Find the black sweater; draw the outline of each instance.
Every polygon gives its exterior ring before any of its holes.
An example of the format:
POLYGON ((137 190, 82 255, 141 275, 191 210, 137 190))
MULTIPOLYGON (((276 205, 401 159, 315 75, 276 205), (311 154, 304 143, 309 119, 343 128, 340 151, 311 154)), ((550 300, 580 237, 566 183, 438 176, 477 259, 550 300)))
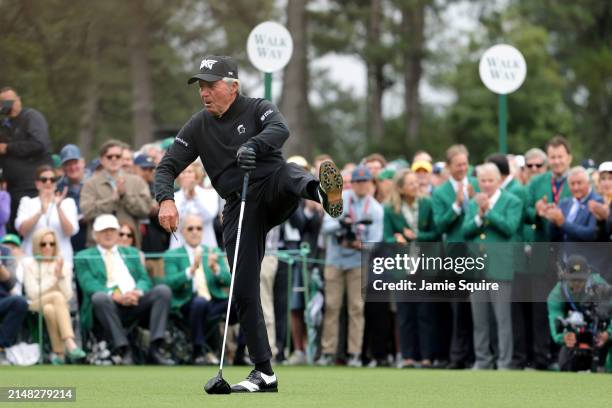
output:
POLYGON ((199 156, 214 187, 221 197, 226 197, 231 193, 240 192, 244 173, 236 164, 236 154, 239 147, 247 141, 252 143, 257 153, 256 168, 250 175, 250 184, 254 183, 267 177, 285 163, 280 150, 290 133, 284 118, 275 105, 265 99, 244 97, 239 94, 236 99, 225 113, 220 117, 215 117, 204 109, 193 116, 182 128, 157 168, 155 183, 156 198, 158 202, 174 198, 173 184, 176 177, 199 156))

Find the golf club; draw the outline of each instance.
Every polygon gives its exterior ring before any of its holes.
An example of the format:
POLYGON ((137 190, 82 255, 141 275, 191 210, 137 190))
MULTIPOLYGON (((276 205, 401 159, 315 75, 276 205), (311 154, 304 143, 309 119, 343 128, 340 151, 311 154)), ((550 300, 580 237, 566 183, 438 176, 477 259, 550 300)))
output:
POLYGON ((224 358, 231 305, 232 298, 237 265, 237 260, 239 248, 244 211, 247 194, 249 177, 249 173, 246 172, 243 179, 243 184, 241 196, 241 205, 240 209, 237 233, 232 269, 230 287, 224 332, 219 371, 217 375, 209 380, 204 387, 206 393, 211 394, 231 394, 231 386, 223 379, 222 375, 224 358))

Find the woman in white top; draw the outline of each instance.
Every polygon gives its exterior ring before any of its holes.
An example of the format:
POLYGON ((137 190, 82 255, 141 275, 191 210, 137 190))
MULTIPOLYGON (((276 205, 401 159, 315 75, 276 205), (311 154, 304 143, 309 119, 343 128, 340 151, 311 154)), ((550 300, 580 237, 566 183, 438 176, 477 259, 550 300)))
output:
POLYGON ((53 354, 51 360, 52 364, 62 364, 64 360, 64 351, 66 350, 70 360, 77 360, 85 357, 85 353, 75 344, 75 336, 70 317, 69 302, 73 295, 72 286, 72 268, 63 261, 59 253, 57 236, 54 230, 47 228, 43 228, 36 231, 32 236, 33 257, 27 257, 23 259, 25 292, 29 302, 29 310, 43 313, 51 342, 53 354))
POLYGON ((56 192, 56 175, 50 166, 45 165, 37 168, 35 185, 39 193, 38 197, 23 197, 20 201, 15 222, 15 227, 23 238, 22 248, 26 255, 32 255, 32 240, 33 232, 42 228, 50 228, 57 233, 60 252, 71 266, 74 252, 69 238, 79 232, 78 213, 75 201, 71 198, 66 197, 67 189, 61 193, 56 192))
MULTIPOLYGON (((200 185, 204 178, 204 173, 203 168, 200 162, 196 161, 186 168, 177 178, 180 190, 175 193, 175 202, 179 215, 179 219, 188 215, 199 215, 203 220, 203 225, 204 229, 201 244, 210 247, 218 247, 213 225, 214 220, 217 216, 219 211, 219 197, 215 190, 211 188, 204 188, 200 185)), ((177 231, 176 235, 177 239, 171 236, 170 243, 170 250, 184 245, 184 241, 182 235, 177 231)))

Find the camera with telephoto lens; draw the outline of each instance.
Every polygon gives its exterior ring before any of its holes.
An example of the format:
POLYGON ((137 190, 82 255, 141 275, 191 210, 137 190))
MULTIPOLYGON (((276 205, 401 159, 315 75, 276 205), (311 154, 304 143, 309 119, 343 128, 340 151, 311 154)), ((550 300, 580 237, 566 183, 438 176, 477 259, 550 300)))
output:
POLYGON ((346 248, 354 248, 354 243, 359 240, 365 231, 366 227, 372 224, 372 218, 366 217, 358 221, 353 221, 350 216, 347 215, 342 218, 339 221, 341 228, 336 234, 337 243, 346 248))
MULTIPOLYGON (((557 333, 575 332, 576 344, 574 348, 574 366, 576 371, 585 371, 589 370, 596 372, 599 365, 599 352, 596 342, 598 333, 604 332, 608 329, 610 320, 612 316, 612 307, 610 301, 612 297, 612 286, 607 284, 592 282, 589 276, 585 279, 584 296, 580 302, 575 302, 571 299, 565 299, 575 305, 575 310, 569 310, 566 318, 558 317, 555 323, 555 329, 557 333)), ((561 284, 566 285, 566 297, 569 291, 567 279, 577 280, 575 276, 566 273, 561 284)))
POLYGON ((9 115, 12 109, 14 102, 13 100, 4 100, 0 105, 0 115, 7 116, 9 115))

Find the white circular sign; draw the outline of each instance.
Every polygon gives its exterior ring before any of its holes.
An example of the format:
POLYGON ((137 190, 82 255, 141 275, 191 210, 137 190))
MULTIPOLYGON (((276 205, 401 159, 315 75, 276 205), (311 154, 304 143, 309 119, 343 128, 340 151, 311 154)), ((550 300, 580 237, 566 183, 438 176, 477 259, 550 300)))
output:
POLYGON ((252 64, 259 70, 267 73, 271 73, 279 70, 285 67, 292 55, 293 49, 293 43, 292 38, 288 30, 282 25, 278 23, 269 21, 261 23, 254 28, 249 35, 247 42, 247 50, 248 56, 252 64))
POLYGON ((504 44, 498 44, 488 49, 481 57, 479 65, 479 72, 481 80, 488 89, 497 94, 508 94, 517 90, 524 82, 526 75, 527 67, 525 59, 519 50, 512 46, 504 44))

